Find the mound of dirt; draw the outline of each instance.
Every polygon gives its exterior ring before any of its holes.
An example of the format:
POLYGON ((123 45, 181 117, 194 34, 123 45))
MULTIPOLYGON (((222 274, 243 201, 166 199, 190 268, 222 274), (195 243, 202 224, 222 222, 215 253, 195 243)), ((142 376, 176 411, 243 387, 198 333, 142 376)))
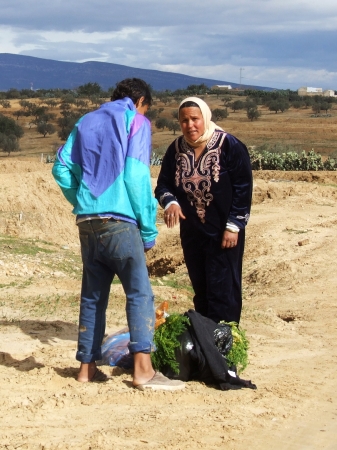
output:
MULTIPOLYGON (((30 238, 48 241, 60 245, 66 245, 72 248, 78 248, 78 238, 75 217, 71 212, 72 206, 66 201, 51 174, 52 164, 24 161, 9 160, 0 162, 2 201, 0 205, 0 233, 26 238, 30 238)), ((311 172, 307 173, 266 171, 254 172, 254 182, 253 205, 268 202, 276 203, 291 199, 291 202, 300 203, 303 207, 315 201, 332 202, 336 200, 337 188, 333 186, 320 186, 317 177, 322 181, 337 179, 337 174, 311 172)), ((174 273, 183 263, 183 257, 179 242, 178 228, 169 231, 163 223, 163 211, 159 206, 157 219, 159 234, 155 248, 147 254, 149 273, 154 276, 160 276, 170 273, 174 273)), ((160 171, 157 166, 151 166, 151 172, 152 176, 160 171)), ((153 189, 156 183, 156 179, 152 177, 153 189)))
POLYGON ((34 172, 49 171, 51 168, 51 166, 42 162, 38 162, 30 160, 29 161, 13 159, 3 160, 3 158, 0 162, 0 174, 9 174, 14 173, 18 174, 34 172))
POLYGON ((304 182, 326 184, 332 184, 337 185, 337 171, 273 171, 265 170, 267 171, 260 170, 262 171, 253 171, 254 178, 259 179, 268 180, 283 181, 304 182))
POLYGON ((51 173, 51 164, 29 162, 23 161, 0 162, 2 201, 0 207, 0 233, 29 238, 44 240, 59 244, 74 245, 77 241, 77 233, 74 224, 74 217, 71 213, 72 206, 64 198, 51 173))

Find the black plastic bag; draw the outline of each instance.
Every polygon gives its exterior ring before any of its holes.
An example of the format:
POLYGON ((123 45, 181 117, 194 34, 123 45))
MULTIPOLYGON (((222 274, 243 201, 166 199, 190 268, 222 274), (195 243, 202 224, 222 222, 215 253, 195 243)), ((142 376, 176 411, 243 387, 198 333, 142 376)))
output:
POLYGON ((214 341, 217 348, 220 353, 224 358, 228 354, 232 347, 233 343, 233 338, 230 325, 219 323, 214 331, 214 341))

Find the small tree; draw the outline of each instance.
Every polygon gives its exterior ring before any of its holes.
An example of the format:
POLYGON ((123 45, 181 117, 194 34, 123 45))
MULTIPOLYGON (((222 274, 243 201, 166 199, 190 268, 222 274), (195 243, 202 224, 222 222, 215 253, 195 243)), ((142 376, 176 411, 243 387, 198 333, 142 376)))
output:
POLYGON ((245 103, 241 100, 238 100, 234 101, 231 105, 231 109, 232 107, 233 112, 237 112, 236 111, 244 109, 245 105, 245 103))
POLYGON ((58 102, 56 100, 52 99, 45 99, 44 102, 46 105, 53 108, 57 106, 58 104, 58 102))
POLYGON ((94 105, 96 107, 100 106, 102 104, 106 102, 99 97, 100 96, 94 95, 92 96, 90 96, 89 99, 92 105, 94 105))
POLYGON ((279 111, 283 112, 288 109, 290 105, 289 102, 282 98, 281 98, 274 100, 270 101, 268 105, 270 111, 274 111, 276 114, 279 111))
POLYGON ((99 96, 101 92, 101 88, 99 84, 95 82, 94 83, 90 82, 88 83, 87 83, 78 87, 77 91, 79 95, 87 97, 92 96, 99 96))
POLYGON ((51 135, 51 134, 55 133, 56 130, 53 124, 44 121, 40 121, 37 125, 37 129, 38 133, 42 134, 44 138, 47 134, 51 135))
POLYGON ((61 114, 63 115, 67 115, 71 113, 71 105, 67 103, 62 103, 60 106, 61 114))
POLYGON ((281 99, 280 102, 280 110, 283 114, 283 112, 289 109, 290 105, 289 101, 285 99, 281 99))
POLYGON ((158 116, 158 109, 153 108, 152 110, 152 108, 150 109, 146 112, 145 116, 151 121, 155 120, 158 116))
POLYGON ((328 111, 329 110, 332 108, 332 104, 328 102, 322 102, 321 105, 321 109, 325 111, 327 115, 328 111))
POLYGON ((292 107, 296 109, 299 109, 305 105, 303 101, 299 100, 296 100, 292 102, 292 107))
POLYGON ((39 106, 33 105, 33 106, 29 108, 29 113, 30 116, 34 116, 36 121, 41 120, 41 117, 47 112, 48 108, 45 106, 39 106))
POLYGON ((24 132, 21 126, 16 123, 16 121, 12 119, 1 114, 0 115, 0 133, 7 135, 5 136, 13 135, 18 139, 22 137, 24 133, 24 132))
POLYGON ((258 111, 258 109, 256 105, 252 105, 247 108, 247 115, 248 119, 252 121, 254 120, 258 120, 258 119, 261 115, 260 111, 258 111))
POLYGON ((177 133, 175 132, 180 130, 180 126, 178 122, 176 121, 168 121, 168 122, 167 126, 170 131, 173 131, 174 136, 177 133))
POLYGON ((206 94, 209 90, 209 88, 203 83, 199 85, 191 85, 187 86, 186 90, 188 95, 199 95, 206 94))
POLYGON ((62 103, 66 103, 71 105, 72 104, 76 104, 76 100, 75 96, 70 93, 67 93, 61 97, 61 101, 62 103))
POLYGON ((8 153, 8 157, 12 151, 13 152, 20 150, 19 149, 19 145, 18 140, 16 136, 12 134, 7 135, 3 133, 0 132, 0 147, 2 151, 8 153))
POLYGON ((10 108, 11 106, 11 104, 9 100, 0 100, 0 105, 4 108, 10 108))
POLYGON ((171 102, 171 97, 170 97, 166 95, 165 95, 159 99, 165 104, 165 105, 171 102))
POLYGON ((312 111, 316 114, 320 114, 321 108, 321 104, 319 103, 314 103, 312 106, 312 111))
POLYGON ((166 129, 164 128, 168 126, 168 120, 165 118, 164 118, 161 117, 156 120, 155 125, 157 129, 166 129))
POLYGON ((25 112, 22 110, 17 110, 13 112, 13 116, 16 117, 16 120, 20 119, 18 118, 25 115, 25 112))
POLYGON ((26 100, 20 100, 19 103, 22 108, 26 111, 28 111, 30 108, 34 106, 34 104, 33 103, 26 100))
POLYGON ((232 101, 232 97, 228 96, 223 98, 222 99, 222 100, 224 104, 224 106, 230 106, 230 102, 232 101))
POLYGON ((311 97, 304 97, 304 101, 303 99, 306 108, 307 108, 313 105, 314 103, 314 99, 311 97))
POLYGON ((111 98, 113 94, 114 90, 114 87, 109 87, 107 91, 106 90, 106 94, 107 98, 111 98))
POLYGON ((75 114, 72 112, 67 112, 69 113, 64 112, 62 117, 58 118, 57 123, 61 129, 58 133, 59 138, 63 140, 66 140, 69 135, 74 127, 74 126, 78 120, 81 116, 80 114, 75 114))
POLYGON ((213 116, 215 120, 220 120, 224 119, 228 117, 228 112, 227 108, 225 109, 217 108, 213 110, 212 111, 212 118, 213 116))
POLYGON ((75 104, 77 108, 87 108, 88 106, 88 101, 86 100, 80 99, 76 99, 75 104))
POLYGON ((15 88, 10 88, 5 94, 7 99, 16 99, 20 98, 21 95, 19 91, 15 88))
POLYGON ((49 123, 51 123, 49 122, 55 120, 55 116, 56 117, 54 113, 45 113, 40 116, 39 121, 49 123))

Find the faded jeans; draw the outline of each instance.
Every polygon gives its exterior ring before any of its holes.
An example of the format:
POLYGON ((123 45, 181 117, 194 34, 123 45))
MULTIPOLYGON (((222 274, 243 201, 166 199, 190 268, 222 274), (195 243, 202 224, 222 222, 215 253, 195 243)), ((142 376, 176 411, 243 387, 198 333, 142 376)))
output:
POLYGON ((121 221, 96 219, 78 224, 83 266, 83 272, 79 321, 78 350, 76 354, 76 359, 84 363, 89 363, 101 359, 101 346, 105 331, 106 323, 106 311, 108 303, 111 284, 116 274, 120 278, 126 297, 126 312, 130 335, 129 352, 134 353, 138 352, 149 353, 154 350, 153 335, 155 314, 154 309, 154 298, 147 271, 143 245, 138 228, 134 224, 121 221))

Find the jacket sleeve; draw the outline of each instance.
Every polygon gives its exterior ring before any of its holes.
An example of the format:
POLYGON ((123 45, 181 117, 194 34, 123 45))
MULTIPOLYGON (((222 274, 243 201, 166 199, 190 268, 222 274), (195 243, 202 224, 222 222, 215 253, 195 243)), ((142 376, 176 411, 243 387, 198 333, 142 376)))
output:
POLYGON ((240 228, 244 228, 248 222, 250 214, 252 195, 252 185, 253 185, 251 164, 248 151, 245 145, 233 136, 227 135, 225 142, 225 146, 226 164, 231 182, 232 188, 232 203, 228 219, 229 222, 234 224, 240 228))
POLYGON ((75 207, 77 203, 77 190, 79 186, 79 173, 76 173, 71 169, 72 165, 70 158, 71 154, 71 150, 76 136, 77 130, 76 125, 74 129, 69 136, 65 144, 58 149, 56 159, 52 169, 52 173, 56 182, 60 187, 66 199, 75 207))
POLYGON ((175 179, 175 167, 176 167, 174 155, 175 155, 175 150, 174 143, 172 143, 167 150, 164 156, 162 163, 155 190, 155 195, 161 207, 165 209, 166 206, 171 202, 178 202, 178 201, 175 195, 175 187, 174 183, 175 179))
POLYGON ((136 114, 133 125, 131 125, 127 155, 125 164, 124 181, 130 202, 140 229, 140 232, 145 248, 151 248, 155 243, 155 239, 158 233, 156 225, 157 202, 153 195, 152 190, 150 170, 151 142, 151 130, 147 119, 140 114, 136 114))

